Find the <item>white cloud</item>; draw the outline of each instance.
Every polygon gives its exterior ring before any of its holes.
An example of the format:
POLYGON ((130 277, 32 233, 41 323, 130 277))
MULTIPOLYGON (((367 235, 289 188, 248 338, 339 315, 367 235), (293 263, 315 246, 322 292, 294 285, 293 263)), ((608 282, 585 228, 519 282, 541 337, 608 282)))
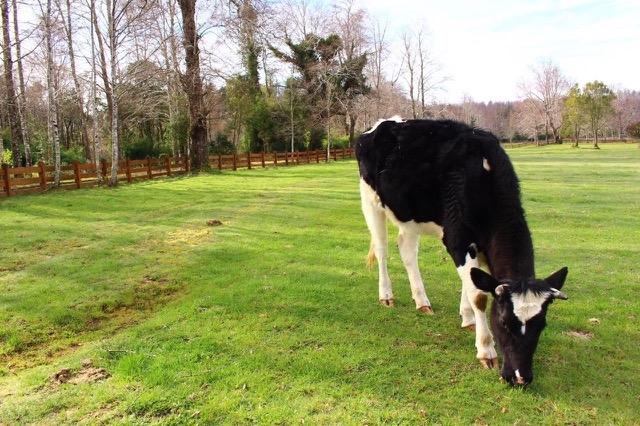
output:
POLYGON ((417 0, 369 0, 362 3, 375 15, 387 18, 391 27, 396 29, 417 20, 426 21, 433 38, 433 48, 437 52, 446 74, 451 77, 446 101, 459 101, 465 93, 478 101, 516 100, 517 96, 517 82, 528 79, 530 66, 543 58, 552 60, 564 73, 567 78, 582 85, 590 81, 599 80, 613 87, 640 90, 640 74, 634 66, 635 57, 640 49, 640 10, 636 0, 602 1, 574 0, 482 0, 478 1, 444 0, 431 1, 417 0))

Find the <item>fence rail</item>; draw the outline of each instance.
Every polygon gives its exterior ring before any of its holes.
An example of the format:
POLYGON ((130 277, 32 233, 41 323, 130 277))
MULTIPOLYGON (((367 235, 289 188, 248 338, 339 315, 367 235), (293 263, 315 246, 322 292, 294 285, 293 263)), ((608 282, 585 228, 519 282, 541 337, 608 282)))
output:
MULTIPOLYGON (((287 166, 293 164, 307 164, 328 161, 326 150, 314 150, 316 151, 234 154, 208 156, 211 167, 221 170, 237 170, 243 168, 251 169, 260 167, 275 166, 287 166)), ((2 164, 0 172, 0 198, 4 197, 41 192, 53 188, 55 168, 40 161, 37 166, 12 168, 7 164, 2 164)), ((148 158, 141 160, 126 160, 118 162, 118 180, 125 180, 130 183, 136 180, 183 174, 189 172, 190 168, 188 157, 173 157, 166 156, 159 158, 148 158)), ((98 169, 104 180, 108 180, 111 172, 112 163, 103 161, 99 166, 75 162, 71 165, 60 166, 60 188, 71 189, 76 189, 98 185, 98 169)), ((335 148, 330 151, 329 159, 335 160, 355 157, 352 148, 335 148)))

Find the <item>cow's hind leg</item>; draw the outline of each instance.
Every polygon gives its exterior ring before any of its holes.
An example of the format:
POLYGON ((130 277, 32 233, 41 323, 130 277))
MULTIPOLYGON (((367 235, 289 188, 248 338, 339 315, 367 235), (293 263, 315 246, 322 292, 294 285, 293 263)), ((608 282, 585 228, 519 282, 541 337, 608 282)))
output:
POLYGON ((373 266, 374 257, 378 261, 379 283, 379 300, 381 305, 386 306, 394 306, 394 301, 391 283, 387 268, 388 242, 386 213, 383 209, 377 196, 371 187, 361 179, 360 185, 362 209, 369 230, 371 235, 371 241, 369 253, 367 257, 367 263, 369 267, 373 266))
POLYGON ((419 234, 408 232, 400 227, 400 231, 398 237, 398 245, 401 256, 409 278, 412 292, 412 296, 416 304, 416 309, 426 314, 434 314, 430 302, 427 297, 422 279, 420 274, 418 262, 419 234))

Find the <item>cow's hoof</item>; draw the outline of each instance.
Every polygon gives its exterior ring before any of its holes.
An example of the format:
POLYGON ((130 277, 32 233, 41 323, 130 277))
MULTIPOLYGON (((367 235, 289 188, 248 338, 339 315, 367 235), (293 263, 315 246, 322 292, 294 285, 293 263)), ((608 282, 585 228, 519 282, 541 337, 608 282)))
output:
POLYGON ((434 311, 432 310, 431 306, 423 306, 417 309, 423 314, 430 315, 434 315, 434 311))
POLYGON ((396 306, 393 299, 382 299, 379 301, 381 306, 390 307, 396 306))
POLYGON ((460 328, 463 328, 471 331, 475 331, 476 329, 476 328, 475 324, 470 324, 468 325, 464 325, 460 328))
POLYGON ((489 369, 496 368, 494 369, 499 369, 499 363, 497 358, 493 358, 491 359, 479 359, 480 363, 482 364, 484 368, 489 369))

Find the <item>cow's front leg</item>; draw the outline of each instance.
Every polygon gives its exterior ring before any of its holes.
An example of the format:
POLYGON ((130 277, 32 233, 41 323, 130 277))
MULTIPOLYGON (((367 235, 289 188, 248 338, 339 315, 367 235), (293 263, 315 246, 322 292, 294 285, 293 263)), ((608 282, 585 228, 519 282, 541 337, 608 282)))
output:
POLYGON ((462 320, 461 327, 466 328, 470 330, 475 330, 475 323, 476 325, 475 315, 472 307, 467 296, 467 292, 465 291, 463 286, 461 290, 460 313, 462 320))
POLYGON ((426 314, 434 314, 430 302, 427 297, 423 282, 420 274, 418 262, 419 234, 411 232, 407 232, 400 228, 398 239, 398 245, 402 260, 408 274, 412 292, 412 296, 416 304, 416 309, 426 314))
POLYGON ((463 325, 471 320, 468 309, 470 308, 473 314, 473 320, 476 334, 475 343, 477 350, 477 357, 481 364, 486 368, 499 368, 499 365, 494 340, 489 328, 486 315, 486 310, 488 302, 488 298, 487 294, 477 289, 473 283, 470 276, 471 268, 480 266, 477 251, 474 244, 468 248, 463 264, 457 266, 457 270, 462 281, 462 297, 466 297, 465 310, 463 314, 463 305, 461 302, 461 313, 463 316, 463 325))

